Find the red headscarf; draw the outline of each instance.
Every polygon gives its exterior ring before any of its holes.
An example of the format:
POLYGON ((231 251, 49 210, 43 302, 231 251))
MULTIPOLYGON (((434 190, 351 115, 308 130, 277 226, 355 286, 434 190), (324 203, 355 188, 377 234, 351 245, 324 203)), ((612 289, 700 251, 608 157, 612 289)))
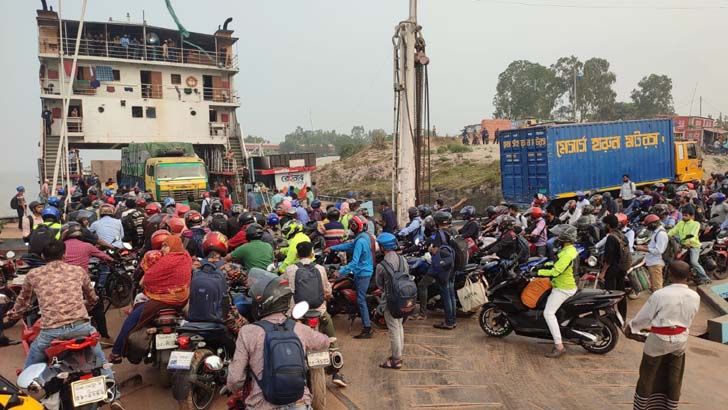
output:
POLYGON ((144 293, 151 299, 175 306, 183 306, 189 297, 189 290, 191 278, 192 260, 190 256, 186 251, 180 238, 175 236, 170 236, 163 243, 169 247, 169 252, 163 256, 146 271, 144 277, 144 293))

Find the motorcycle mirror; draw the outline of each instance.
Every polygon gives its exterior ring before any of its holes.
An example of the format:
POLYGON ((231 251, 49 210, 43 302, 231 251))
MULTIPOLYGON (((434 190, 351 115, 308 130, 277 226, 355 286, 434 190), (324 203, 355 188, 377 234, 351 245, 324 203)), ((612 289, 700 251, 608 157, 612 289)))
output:
POLYGON ((18 377, 17 382, 18 386, 23 389, 27 389, 30 384, 43 373, 47 367, 47 365, 43 363, 36 363, 25 368, 18 377))
POLYGON ((302 301, 302 302, 297 303, 292 310, 292 317, 297 320, 302 318, 309 310, 309 305, 306 301, 302 301))
POLYGON ((6 254, 6 258, 9 259, 11 259, 15 257, 15 253, 12 251, 8 251, 6 254))
POLYGON ((131 244, 127 242, 124 242, 122 245, 124 249, 128 250, 132 250, 133 248, 131 244))

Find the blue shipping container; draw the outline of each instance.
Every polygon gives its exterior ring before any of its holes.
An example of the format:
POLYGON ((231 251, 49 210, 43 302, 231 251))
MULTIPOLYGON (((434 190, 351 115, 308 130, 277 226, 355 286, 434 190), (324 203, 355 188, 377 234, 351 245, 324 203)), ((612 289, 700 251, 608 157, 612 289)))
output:
POLYGON ((673 124, 671 119, 541 126, 500 132, 501 173, 503 197, 506 201, 525 204, 530 203, 536 193, 542 193, 553 199, 573 196, 577 190, 606 190, 617 189, 621 186, 623 174, 629 174, 633 183, 643 183, 673 180, 675 172, 673 124))

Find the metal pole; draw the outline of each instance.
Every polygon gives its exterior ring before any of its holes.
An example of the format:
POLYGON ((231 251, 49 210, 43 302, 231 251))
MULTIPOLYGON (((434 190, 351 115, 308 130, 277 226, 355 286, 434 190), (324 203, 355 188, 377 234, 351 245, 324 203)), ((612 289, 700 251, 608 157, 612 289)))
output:
POLYGON ((574 68, 574 73, 573 94, 573 112, 574 122, 577 122, 577 76, 576 71, 577 73, 577 67, 575 63, 574 68))

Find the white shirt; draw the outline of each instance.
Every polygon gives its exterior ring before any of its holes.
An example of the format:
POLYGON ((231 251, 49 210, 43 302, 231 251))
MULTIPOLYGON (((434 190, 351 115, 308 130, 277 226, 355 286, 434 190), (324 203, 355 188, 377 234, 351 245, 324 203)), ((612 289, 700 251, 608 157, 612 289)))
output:
POLYGON ((585 198, 580 201, 577 201, 576 204, 577 208, 580 209, 587 205, 590 205, 590 201, 587 199, 585 198))
MULTIPOLYGON (((685 284, 672 284, 653 293, 642 308, 632 320, 629 325, 634 333, 652 327, 670 327, 677 326, 689 329, 691 323, 699 309, 700 301, 699 295, 685 284)), ((687 342, 689 331, 687 330, 680 334, 672 336, 655 334, 654 336, 664 341, 676 344, 683 344, 687 342)))
MULTIPOLYGON (((622 228, 622 232, 628 241, 629 248, 631 254, 634 250, 635 232, 628 227, 622 228)), ((608 235, 605 235, 600 241, 595 244, 595 247, 599 249, 603 248, 605 246, 608 235)))
POLYGON ((657 230, 655 230, 648 245, 648 252, 645 256, 645 261, 647 266, 658 266, 656 265, 664 266, 664 260, 662 259, 662 255, 665 251, 667 247, 669 238, 665 230, 662 226, 659 226, 657 230))
POLYGON ((567 211, 565 211, 559 218, 561 221, 572 225, 576 225, 577 221, 581 216, 581 208, 577 207, 572 214, 567 211))
POLYGON ((634 198, 635 184, 631 181, 622 184, 620 191, 620 197, 624 200, 630 200, 634 198))

